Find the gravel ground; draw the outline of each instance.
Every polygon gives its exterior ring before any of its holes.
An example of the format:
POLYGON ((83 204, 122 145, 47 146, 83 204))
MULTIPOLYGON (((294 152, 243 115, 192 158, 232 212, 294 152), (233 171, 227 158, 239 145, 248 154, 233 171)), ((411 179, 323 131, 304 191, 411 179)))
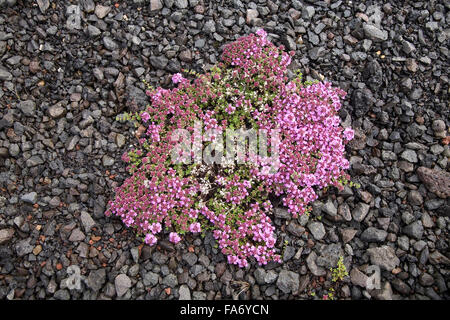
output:
POLYGON ((0 0, 0 299, 321 299, 332 286, 337 299, 449 299, 450 273, 449 232, 450 228, 449 117, 449 1, 360 1, 200 0, 146 0, 110 1, 0 0), (118 219, 104 217, 105 205, 127 174, 119 157, 135 140, 132 126, 115 121, 115 115, 146 105, 143 78, 154 85, 169 86, 171 74, 186 68, 202 71, 217 62, 224 45, 261 27, 265 29, 274 43, 296 51, 291 70, 300 68, 308 79, 327 79, 348 92, 340 117, 355 129, 355 138, 348 147, 352 180, 362 187, 322 193, 311 215, 292 220, 283 208, 277 208, 274 218, 279 246, 283 251, 283 263, 243 269, 228 265, 216 248, 212 236, 187 238, 175 246, 165 240, 156 247, 143 246, 118 219), (331 269, 342 255, 350 275, 336 284, 331 281, 331 269), (366 288, 372 264, 381 267, 380 289, 366 288), (79 273, 81 281, 73 283, 79 273))

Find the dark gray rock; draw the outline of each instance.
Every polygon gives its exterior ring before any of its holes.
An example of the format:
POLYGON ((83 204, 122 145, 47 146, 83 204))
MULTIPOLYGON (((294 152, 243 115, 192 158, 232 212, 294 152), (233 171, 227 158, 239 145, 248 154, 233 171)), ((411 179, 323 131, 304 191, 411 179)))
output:
POLYGON ((101 35, 101 33, 102 33, 100 29, 95 26, 91 25, 88 25, 87 30, 87 34, 91 37, 95 37, 101 35))
POLYGON ((433 285, 434 281, 434 279, 431 275, 427 273, 424 273, 419 276, 419 282, 422 286, 426 286, 427 287, 433 285))
POLYGON ((411 287, 403 281, 400 279, 397 278, 390 282, 395 290, 405 296, 408 296, 411 292, 411 287))
POLYGON ((352 284, 357 285, 363 288, 367 288, 365 287, 367 286, 369 277, 358 269, 359 268, 352 268, 352 269, 350 272, 350 279, 352 283, 352 284))
POLYGON ((66 111, 66 109, 59 103, 52 106, 48 109, 48 115, 54 119, 58 119, 64 115, 66 111))
POLYGON ((37 0, 37 3, 42 14, 45 14, 50 5, 50 1, 48 0, 37 0))
POLYGON ((418 161, 417 155, 415 151, 407 149, 408 150, 403 151, 401 155, 401 158, 409 162, 413 163, 417 163, 418 161))
POLYGON ((276 283, 277 287, 282 291, 287 294, 290 293, 297 293, 299 286, 299 276, 297 273, 290 271, 286 270, 282 270, 279 274, 278 279, 276 283))
POLYGON ((174 3, 175 6, 180 9, 186 9, 188 6, 188 0, 175 0, 174 3))
POLYGON ((326 51, 324 47, 313 47, 313 48, 309 50, 309 56, 311 60, 316 60, 323 56, 325 54, 325 50, 326 51))
POLYGON ((177 276, 173 274, 170 274, 163 278, 162 283, 165 286, 173 288, 177 286, 178 285, 178 281, 177 276))
POLYGON ((297 45, 295 41, 292 37, 288 35, 284 35, 282 39, 283 42, 287 50, 292 51, 292 50, 296 50, 297 46, 297 45))
POLYGON ((33 251, 33 247, 30 243, 30 239, 29 238, 27 239, 21 240, 16 243, 15 248, 17 255, 20 257, 24 256, 31 253, 33 251))
POLYGON ((106 281, 106 269, 102 268, 97 270, 92 270, 87 278, 86 283, 88 287, 95 291, 100 291, 106 281))
POLYGON ((342 229, 341 232, 342 240, 344 243, 348 243, 349 242, 354 238, 358 231, 355 229, 349 228, 345 228, 347 229, 342 229))
POLYGON ((18 103, 18 107, 24 115, 30 117, 35 115, 36 108, 36 104, 34 101, 30 100, 25 100, 27 101, 22 101, 18 103))
POLYGON ((84 211, 82 211, 80 217, 82 224, 84 228, 85 232, 89 232, 91 229, 96 223, 92 218, 88 212, 84 211))
POLYGON ((149 7, 150 11, 157 11, 162 9, 163 8, 163 4, 161 0, 150 0, 150 5, 149 7))
POLYGON ((291 259, 295 255, 297 251, 296 248, 295 248, 291 246, 286 246, 283 253, 283 261, 287 261, 291 259))
POLYGON ((323 205, 322 210, 323 211, 327 214, 334 217, 335 216, 337 215, 337 209, 336 207, 331 200, 329 200, 323 205))
POLYGON ((322 240, 324 237, 326 233, 325 229, 322 223, 320 222, 310 222, 312 223, 308 224, 308 228, 311 233, 316 240, 322 240))
POLYGON ((32 191, 34 192, 27 193, 25 194, 21 197, 21 201, 25 202, 26 203, 33 204, 37 203, 38 196, 36 192, 32 191))
POLYGON ((353 111, 356 117, 360 117, 366 114, 374 103, 374 98, 372 93, 368 88, 364 88, 362 89, 358 89, 353 91, 353 93, 351 97, 351 102, 353 107, 353 111))
POLYGON ((357 204, 352 212, 353 219, 358 222, 360 222, 364 220, 364 219, 367 215, 370 208, 370 206, 364 203, 361 202, 357 204))
POLYGON ((115 289, 118 297, 120 297, 126 294, 126 292, 130 289, 132 284, 130 279, 127 275, 123 274, 119 274, 115 279, 115 289))
POLYGON ((424 183, 428 190, 434 193, 439 197, 444 199, 450 196, 450 173, 437 169, 431 169, 424 167, 419 167, 417 170, 417 174, 420 180, 424 183))
POLYGON ((100 19, 102 19, 107 16, 110 11, 111 11, 111 7, 110 6, 96 5, 95 10, 94 12, 96 16, 100 19))
POLYGON ((274 212, 274 216, 278 218, 287 219, 287 220, 291 219, 292 215, 286 210, 288 209, 280 208, 275 208, 274 212))
POLYGON ((305 228, 304 228, 296 222, 295 221, 291 221, 288 225, 286 229, 287 229, 287 231, 294 235, 298 237, 302 237, 300 236, 305 232, 305 228))
POLYGON ((263 268, 257 268, 254 272, 253 274, 258 284, 261 285, 265 284, 265 280, 266 272, 263 268))
POLYGON ((306 260, 307 265, 309 270, 311 271, 314 276, 322 276, 326 275, 326 271, 324 268, 317 266, 316 262, 317 258, 317 255, 313 250, 308 256, 306 260))
POLYGON ((413 205, 420 206, 423 202, 423 198, 421 194, 416 190, 411 190, 408 195, 408 199, 411 204, 413 205))
POLYGON ((191 295, 189 287, 186 285, 181 285, 179 289, 179 300, 192 300, 191 295))
POLYGON ((312 19, 314 17, 315 13, 315 8, 312 6, 305 6, 307 7, 303 7, 302 12, 302 18, 308 20, 312 19))
POLYGON ((115 162, 114 158, 111 157, 107 155, 104 155, 102 158, 102 162, 105 167, 109 167, 113 165, 115 162))
POLYGON ((107 36, 103 38, 103 43, 106 49, 110 50, 111 51, 117 50, 119 47, 117 43, 110 37, 107 36))
POLYGON ((424 230, 422 223, 419 219, 418 221, 416 221, 403 228, 403 232, 407 235, 416 239, 419 240, 422 238, 424 230))
POLYGON ((83 232, 78 228, 77 228, 73 230, 69 238, 69 241, 73 242, 77 242, 82 241, 85 239, 85 236, 83 232))
POLYGON ((197 255, 195 253, 191 252, 186 252, 188 253, 183 254, 182 259, 187 262, 188 265, 191 266, 195 265, 197 263, 198 259, 197 255))
POLYGON ((431 263, 436 265, 438 264, 442 264, 448 266, 450 265, 450 259, 448 258, 437 250, 436 250, 432 252, 429 257, 431 263))
POLYGON ((341 256, 344 256, 344 252, 340 243, 334 243, 332 244, 326 245, 320 252, 318 257, 316 261, 317 265, 325 268, 328 269, 336 267, 338 261, 341 256))
POLYGON ((53 297, 57 300, 70 300, 70 294, 68 290, 66 289, 61 289, 57 291, 56 291, 53 297))
POLYGON ((409 238, 406 236, 405 236, 398 237, 397 242, 397 243, 400 249, 405 250, 403 251, 408 251, 409 249, 409 238))
POLYGON ((258 18, 259 12, 257 10, 253 9, 247 9, 246 14, 246 23, 250 25, 254 25, 258 18))
POLYGON ((157 285, 159 281, 159 275, 153 272, 147 272, 143 277, 143 282, 145 286, 148 286, 153 287, 157 285))
POLYGON ((204 25, 202 30, 207 34, 211 34, 215 32, 216 31, 215 22, 212 20, 208 20, 204 25))
POLYGON ((2 67, 0 67, 0 80, 3 81, 8 81, 12 80, 13 77, 11 73, 7 70, 2 67))
POLYGON ((384 246, 366 249, 369 255, 371 263, 379 266, 385 270, 390 271, 394 270, 393 269, 400 264, 400 259, 396 256, 395 251, 392 247, 385 245, 384 246))
POLYGON ((10 228, 5 228, 7 229, 1 229, 0 232, 0 245, 7 242, 12 239, 12 238, 14 234, 14 229, 10 228))
POLYGON ((150 58, 150 62, 153 67, 157 69, 165 69, 168 63, 168 59, 164 56, 153 56, 151 57, 150 58))
POLYGON ((371 90, 376 91, 383 85, 383 70, 379 63, 378 64, 377 60, 373 60, 368 63, 365 68, 363 72, 363 76, 366 83, 369 87, 371 90))
POLYGON ((402 49, 405 53, 409 55, 411 53, 416 50, 415 45, 407 41, 403 41, 402 44, 402 49))
POLYGON ((385 41, 388 39, 388 35, 386 31, 382 30, 376 26, 374 25, 368 24, 364 24, 363 28, 365 36, 374 41, 385 41))
POLYGON ((384 242, 386 238, 388 233, 386 231, 374 228, 375 227, 370 227, 366 229, 365 229, 361 235, 360 237, 362 241, 371 242, 384 242))

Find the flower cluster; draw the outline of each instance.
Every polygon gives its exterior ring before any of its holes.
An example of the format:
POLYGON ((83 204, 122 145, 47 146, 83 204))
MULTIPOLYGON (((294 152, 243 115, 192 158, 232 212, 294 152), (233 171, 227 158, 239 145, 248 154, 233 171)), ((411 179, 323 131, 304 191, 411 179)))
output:
POLYGON ((291 61, 291 56, 293 56, 294 52, 287 53, 283 51, 283 46, 277 47, 267 40, 267 33, 261 28, 256 35, 252 34, 246 37, 243 37, 225 47, 222 55, 222 59, 224 63, 233 67, 232 77, 239 82, 244 82, 247 86, 259 88, 262 90, 276 90, 278 86, 283 86, 287 78, 286 74, 287 68, 291 61))
POLYGON ((353 132, 350 128, 343 131, 339 125, 340 119, 336 114, 340 107, 340 99, 345 96, 345 92, 337 88, 332 88, 330 83, 318 83, 305 87, 297 88, 296 83, 290 82, 281 89, 266 111, 258 114, 257 124, 261 127, 270 131, 276 128, 280 129, 283 138, 280 145, 279 159, 280 163, 278 171, 274 174, 267 174, 256 168, 251 171, 269 188, 269 192, 277 194, 284 194, 283 203, 294 216, 304 213, 307 209, 307 204, 315 200, 317 196, 313 187, 323 188, 329 185, 340 186, 336 178, 346 175, 343 170, 349 168, 349 162, 345 158, 345 147, 343 137, 348 141, 352 138, 353 132))
POLYGON ((176 87, 170 90, 161 88, 146 90, 152 102, 134 118, 139 122, 139 145, 122 156, 130 175, 116 191, 115 198, 109 202, 106 214, 119 216, 127 227, 133 227, 147 245, 155 245, 163 232, 169 233, 169 240, 176 244, 186 232, 201 233, 211 229, 222 253, 226 255, 229 263, 245 268, 252 260, 262 265, 272 261, 280 262, 273 225, 269 217, 274 212, 268 196, 273 195, 283 197, 283 203, 294 217, 308 211, 308 205, 317 198, 317 190, 330 186, 342 187, 339 179, 348 177, 345 172, 350 163, 345 159, 345 144, 354 137, 353 129, 342 129, 337 112, 346 93, 328 83, 302 83, 300 78, 288 81, 287 70, 294 52, 286 53, 282 46, 277 47, 268 40, 266 32, 261 29, 257 33, 241 38, 225 47, 222 56, 222 61, 203 76, 191 71, 196 77, 192 80, 179 73, 173 75, 172 80, 176 87), (214 135, 200 140, 208 145, 215 137, 229 129, 246 128, 263 129, 269 134, 279 132, 279 140, 270 140, 267 149, 273 154, 277 145, 278 155, 276 159, 253 154, 245 155, 243 162, 222 165, 193 162, 173 163, 171 153, 178 142, 171 135, 179 129, 187 129, 193 142, 198 129, 194 124, 202 122, 202 131, 214 130, 214 135), (275 163, 278 167, 274 173, 270 169, 275 163))

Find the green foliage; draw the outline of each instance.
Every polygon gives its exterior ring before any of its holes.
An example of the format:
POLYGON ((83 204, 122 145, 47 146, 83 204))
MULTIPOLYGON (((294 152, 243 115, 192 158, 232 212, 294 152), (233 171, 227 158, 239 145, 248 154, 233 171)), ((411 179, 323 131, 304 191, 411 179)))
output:
POLYGON ((348 272, 345 266, 343 261, 343 257, 341 256, 338 261, 337 266, 336 268, 332 268, 330 269, 332 273, 332 280, 333 282, 342 281, 347 275, 348 277, 348 272))
POLYGON ((347 180, 345 177, 341 177, 338 181, 341 185, 346 186, 344 185, 349 185, 350 188, 354 187, 358 189, 362 186, 359 183, 347 180))
POLYGON ((284 240, 282 250, 282 256, 284 255, 287 245, 288 247, 289 242, 288 240, 284 240))
POLYGON ((335 300, 335 293, 334 295, 335 290, 332 288, 331 287, 328 291, 328 293, 322 297, 322 300, 335 300))
POLYGON ((137 127, 139 126, 139 121, 140 123, 141 118, 138 112, 131 113, 125 112, 121 114, 116 116, 115 120, 121 122, 125 122, 129 121, 133 122, 134 126, 137 127))
POLYGON ((310 86, 314 84, 319 83, 319 80, 307 80, 303 81, 303 75, 300 69, 295 70, 296 76, 292 81, 298 86, 303 86, 305 87, 310 86))

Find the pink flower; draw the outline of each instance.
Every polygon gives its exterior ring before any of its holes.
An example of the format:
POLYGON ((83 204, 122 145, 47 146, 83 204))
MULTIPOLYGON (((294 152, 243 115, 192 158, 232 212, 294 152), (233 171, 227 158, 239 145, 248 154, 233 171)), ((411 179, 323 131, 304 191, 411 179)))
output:
POLYGON ((267 34, 264 29, 260 28, 262 29, 258 29, 256 33, 257 35, 263 39, 266 39, 267 34))
POLYGON ((239 260, 239 258, 237 256, 233 255, 234 256, 228 255, 227 259, 229 264, 237 264, 239 260))
POLYGON ((169 235, 169 241, 175 244, 177 244, 181 239, 177 233, 175 232, 171 232, 169 235))
POLYGON ((151 246, 152 246, 157 243, 157 238, 151 233, 150 233, 146 235, 145 239, 145 243, 151 246))
POLYGON ((173 75, 172 77, 172 81, 175 85, 176 84, 183 81, 184 79, 184 78, 181 73, 177 73, 173 75))
POLYGON ((161 224, 157 222, 155 223, 153 223, 150 227, 150 231, 154 234, 159 233, 162 229, 161 224))
POLYGON ((256 34, 243 37, 223 48, 222 63, 217 65, 218 72, 208 73, 190 82, 179 73, 172 75, 173 84, 181 83, 174 89, 153 89, 146 92, 152 101, 141 112, 142 122, 146 122, 146 137, 139 140, 139 144, 121 158, 128 162, 127 171, 131 174, 116 191, 115 200, 109 202, 106 215, 117 215, 126 226, 135 228, 144 238, 145 243, 152 245, 157 243, 156 234, 162 231, 162 225, 172 230, 168 239, 173 243, 180 243, 182 234, 189 232, 197 233, 210 226, 220 251, 228 258, 228 262, 242 268, 248 267, 248 258, 254 258, 260 266, 272 262, 282 262, 281 256, 277 254, 275 228, 270 218, 273 209, 267 195, 283 196, 283 204, 294 218, 308 211, 310 203, 318 198, 319 190, 329 186, 341 187, 339 177, 348 177, 344 170, 348 169, 350 163, 346 158, 345 144, 354 137, 354 130, 341 127, 338 114, 345 92, 327 82, 304 85, 287 79, 287 67, 294 52, 285 53, 283 45, 278 47, 267 40, 267 33, 261 28, 256 34), (200 136, 200 143, 208 142, 226 132, 228 124, 236 125, 236 121, 267 131, 267 156, 252 152, 244 155, 245 164, 239 163, 223 172, 204 172, 195 166, 190 172, 176 170, 169 162, 176 141, 169 141, 172 132, 177 129, 186 129, 195 136, 200 136), (210 190, 213 203, 200 201, 198 193, 210 190), (202 121, 201 129, 191 127, 197 119, 202 121), (212 130, 208 139, 201 131, 212 130), (270 103, 265 97, 267 92, 271 92, 270 103))
POLYGON ((346 128, 343 133, 345 139, 349 141, 353 139, 354 137, 354 130, 350 128, 346 128))
POLYGON ((201 232, 201 228, 200 223, 196 222, 197 223, 192 223, 189 228, 190 231, 194 233, 196 233, 201 232))
POLYGON ((289 125, 291 125, 295 123, 295 117, 292 112, 287 112, 287 114, 286 112, 283 120, 289 125))
POLYGON ((235 107, 230 104, 229 104, 225 110, 227 113, 232 114, 236 109, 235 107))
POLYGON ((130 158, 127 152, 126 152, 124 153, 123 154, 121 158, 123 160, 121 161, 128 162, 130 161, 130 158))
POLYGON ((146 112, 143 112, 141 115, 141 119, 145 122, 146 122, 150 119, 150 115, 146 112))

